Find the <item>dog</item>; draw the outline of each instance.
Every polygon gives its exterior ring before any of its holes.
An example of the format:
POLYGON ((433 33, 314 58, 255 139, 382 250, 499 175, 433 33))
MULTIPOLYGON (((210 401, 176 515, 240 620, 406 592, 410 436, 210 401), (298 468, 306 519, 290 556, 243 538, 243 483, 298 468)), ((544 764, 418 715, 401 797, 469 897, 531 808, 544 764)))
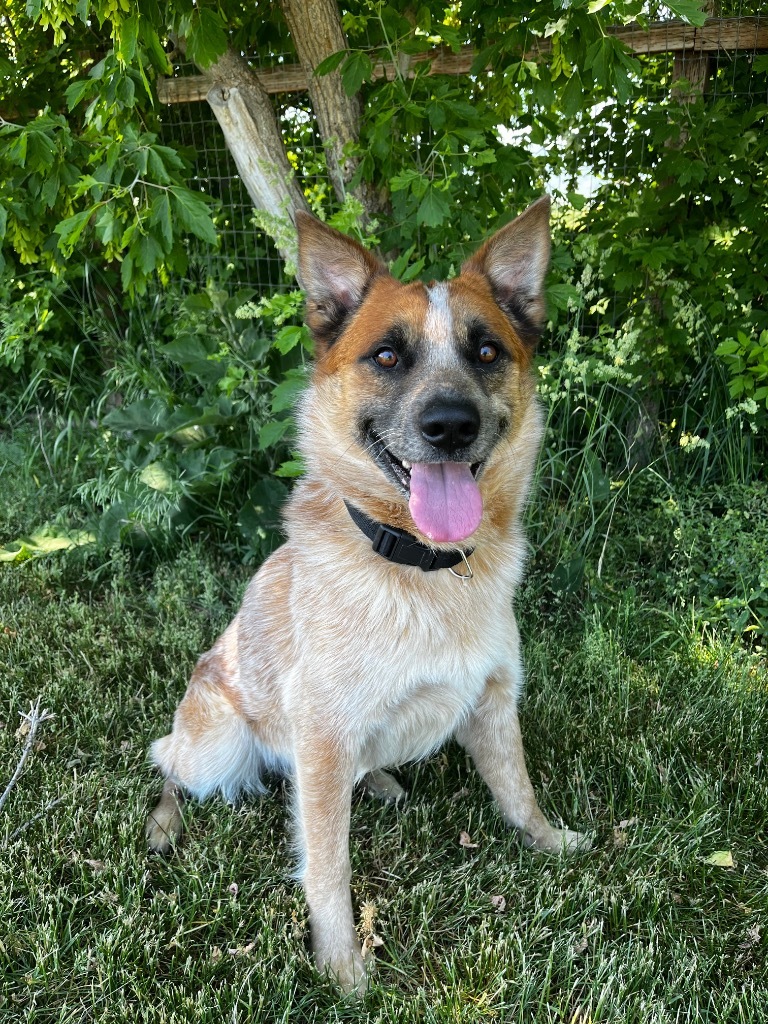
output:
POLYGON ((549 199, 545 196, 488 239, 449 282, 400 284, 370 251, 307 214, 297 214, 300 282, 306 294, 306 320, 317 346, 314 370, 297 412, 299 442, 306 468, 284 510, 286 542, 268 558, 250 583, 235 619, 197 664, 169 734, 152 744, 151 759, 165 777, 164 793, 146 825, 149 847, 165 852, 180 833, 184 793, 203 799, 218 792, 231 801, 243 792, 263 792, 262 771, 276 770, 292 777, 301 875, 309 910, 315 962, 347 992, 360 992, 367 983, 350 894, 349 828, 353 787, 360 782, 385 799, 398 800, 404 792, 386 768, 426 757, 452 735, 469 752, 504 816, 528 847, 551 852, 587 847, 589 840, 574 831, 552 827, 540 811, 525 764, 517 708, 523 680, 520 641, 511 601, 526 559, 521 520, 543 431, 530 365, 544 316, 543 286, 550 255, 549 199))

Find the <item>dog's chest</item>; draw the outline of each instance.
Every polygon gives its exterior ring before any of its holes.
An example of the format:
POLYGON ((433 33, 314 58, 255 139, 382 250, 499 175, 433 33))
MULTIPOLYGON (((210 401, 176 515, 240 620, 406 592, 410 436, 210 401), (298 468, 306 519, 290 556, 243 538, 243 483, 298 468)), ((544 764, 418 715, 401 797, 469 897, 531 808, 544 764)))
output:
POLYGON ((366 717, 360 730, 359 768, 361 772, 420 759, 431 753, 445 741, 472 710, 482 694, 491 665, 490 660, 463 664, 437 661, 427 664, 413 664, 399 674, 388 676, 389 690, 378 689, 378 700, 369 700, 366 717))
POLYGON ((327 669, 332 665, 335 684, 328 699, 337 706, 338 716, 354 724, 353 739, 358 747, 360 772, 418 759, 430 753, 451 735, 476 705, 491 674, 509 659, 509 646, 515 635, 509 601, 480 586, 446 577, 432 581, 428 595, 398 592, 392 585, 369 590, 364 601, 349 593, 342 633, 331 629, 323 660, 327 669))

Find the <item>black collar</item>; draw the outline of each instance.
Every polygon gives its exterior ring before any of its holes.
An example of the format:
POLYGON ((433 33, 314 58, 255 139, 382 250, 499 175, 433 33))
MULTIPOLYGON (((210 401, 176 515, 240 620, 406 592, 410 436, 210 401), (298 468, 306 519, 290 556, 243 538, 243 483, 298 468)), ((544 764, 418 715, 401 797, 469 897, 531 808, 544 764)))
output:
POLYGON ((416 566, 427 572, 456 566, 466 559, 474 549, 463 552, 459 550, 447 551, 437 551, 422 543, 407 532, 378 523, 360 510, 345 501, 344 503, 351 518, 358 527, 372 542, 372 549, 387 560, 398 564, 416 566))

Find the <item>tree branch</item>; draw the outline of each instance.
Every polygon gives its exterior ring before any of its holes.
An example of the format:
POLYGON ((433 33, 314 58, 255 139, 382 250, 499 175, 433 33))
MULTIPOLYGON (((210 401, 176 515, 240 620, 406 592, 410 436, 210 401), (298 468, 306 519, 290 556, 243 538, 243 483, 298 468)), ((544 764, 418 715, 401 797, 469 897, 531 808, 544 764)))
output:
MULTIPOLYGON (((343 202, 360 161, 349 154, 349 146, 358 142, 361 112, 359 98, 347 96, 338 69, 320 78, 314 74, 315 68, 327 57, 347 48, 347 41, 342 28, 337 0, 280 0, 280 5, 301 65, 306 76, 307 87, 325 149, 330 178, 338 200, 343 202)), ((362 181, 351 192, 361 202, 367 215, 374 216, 383 210, 382 198, 377 191, 362 181)))
MULTIPOLYGON (((247 61, 230 48, 203 71, 208 87, 206 97, 219 123, 242 180, 256 209, 264 213, 263 227, 275 242, 283 258, 290 264, 295 264, 296 246, 292 230, 288 230, 298 210, 310 210, 288 160, 274 109, 266 91, 247 61)), ((178 40, 179 49, 184 49, 184 40, 178 40)))

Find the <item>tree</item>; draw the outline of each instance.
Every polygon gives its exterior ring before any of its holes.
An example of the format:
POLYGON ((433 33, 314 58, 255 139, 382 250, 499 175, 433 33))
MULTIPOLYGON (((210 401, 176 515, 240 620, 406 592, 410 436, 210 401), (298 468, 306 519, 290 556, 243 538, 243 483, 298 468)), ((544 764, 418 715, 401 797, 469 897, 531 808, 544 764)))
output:
MULTIPOLYGON (((558 1, 488 5, 472 0, 447 10, 434 0, 415 9, 406 3, 358 2, 343 16, 334 0, 285 0, 250 12, 239 3, 183 0, 120 6, 112 0, 74 3, 69 0, 13 0, 2 22, 5 125, 1 155, 9 249, 19 261, 60 268, 85 238, 96 242, 104 262, 119 261, 126 290, 142 289, 153 272, 176 272, 184 262, 181 232, 211 241, 215 232, 202 196, 187 187, 189 168, 161 138, 156 79, 170 73, 168 40, 173 38, 210 81, 209 97, 264 224, 287 255, 285 220, 307 203, 286 159, 272 105, 254 70, 240 55, 245 51, 268 59, 281 52, 294 53, 304 70, 336 201, 356 196, 368 221, 391 208, 396 220, 412 217, 427 233, 446 224, 452 204, 462 205, 462 233, 477 238, 485 219, 505 216, 512 187, 524 202, 541 184, 526 147, 501 145, 495 126, 514 117, 519 130, 536 136, 559 109, 572 117, 600 93, 615 91, 626 102, 632 94, 635 66, 624 47, 604 32, 611 21, 625 21, 643 12, 640 1, 578 4, 565 12, 558 1), (439 44, 457 53, 474 45, 473 78, 428 80, 431 56, 439 44), (361 89, 383 60, 389 65, 391 80, 381 78, 366 88, 366 117, 361 140, 361 89), (462 200, 477 195, 474 216, 462 200), (20 79, 27 83, 22 97, 14 87, 20 79)), ((671 8, 696 19, 698 4, 682 0, 671 8)))

